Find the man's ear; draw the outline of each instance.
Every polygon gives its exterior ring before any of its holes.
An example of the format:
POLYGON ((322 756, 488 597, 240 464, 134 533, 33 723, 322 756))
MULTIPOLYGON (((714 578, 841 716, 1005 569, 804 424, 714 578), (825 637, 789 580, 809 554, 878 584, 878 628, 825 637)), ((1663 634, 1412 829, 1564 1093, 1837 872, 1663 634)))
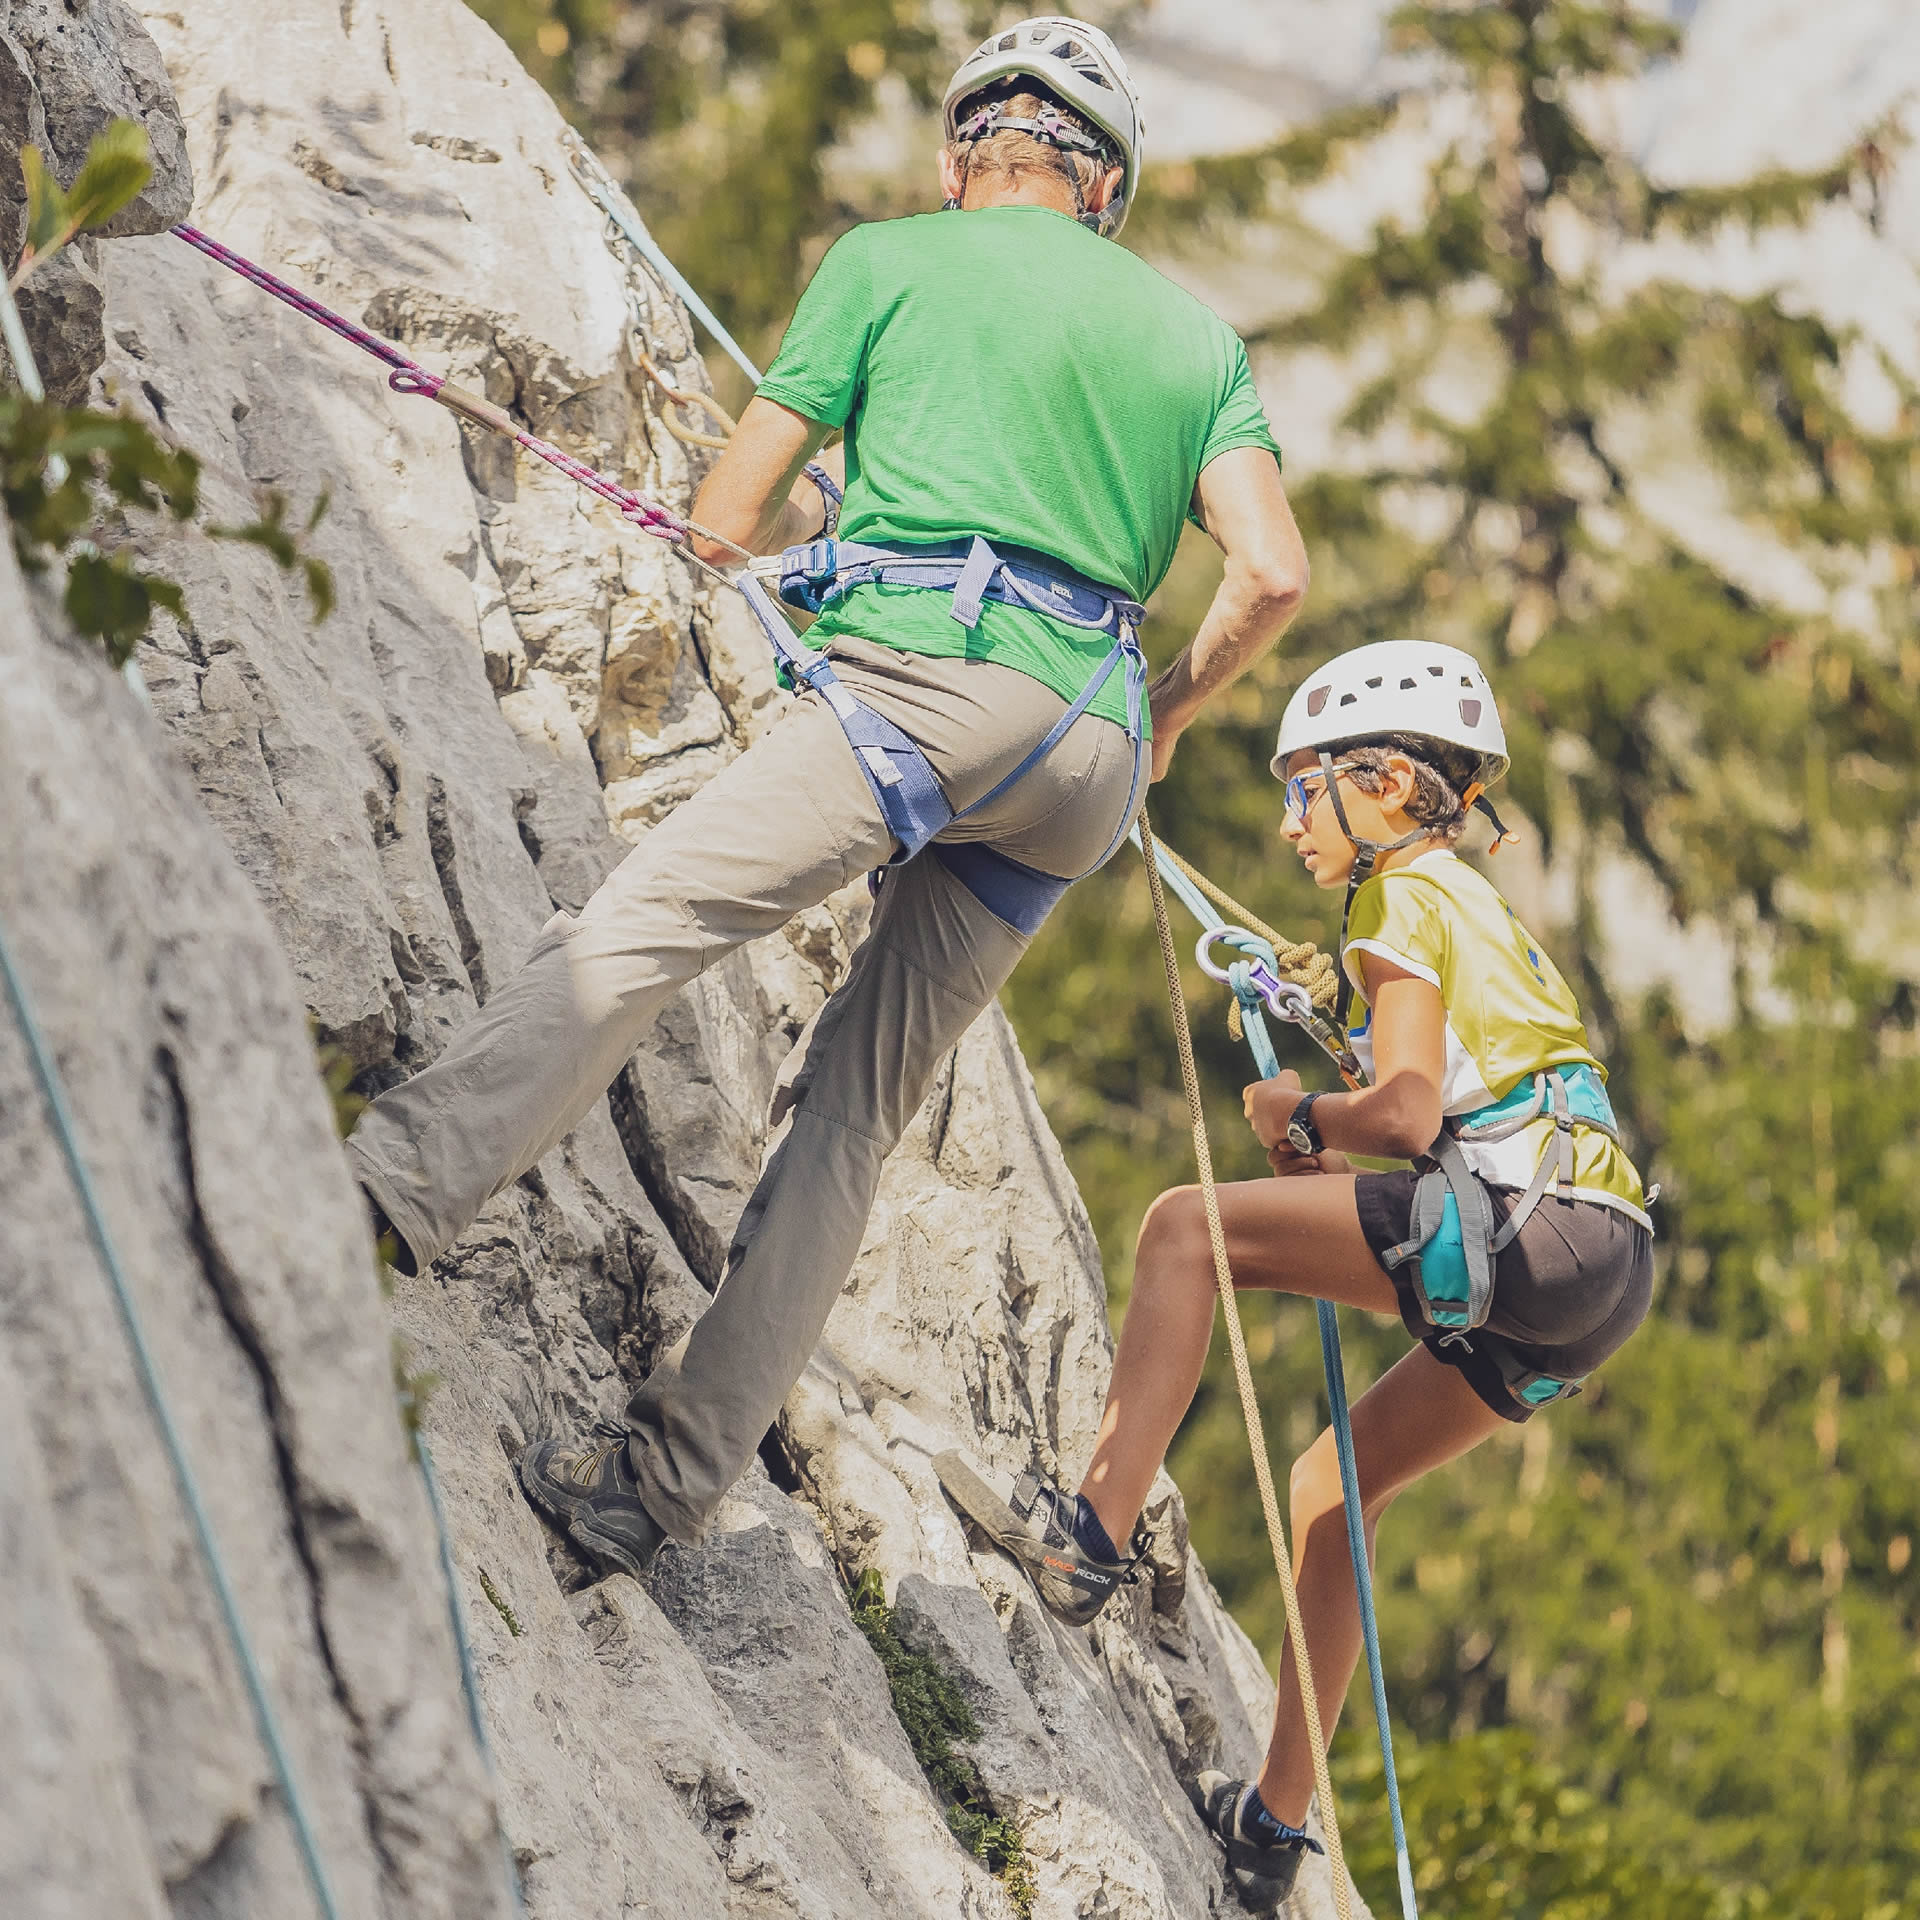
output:
POLYGON ((1089 211, 1099 212, 1107 209, 1120 192, 1125 180, 1125 170, 1122 166, 1108 168, 1101 177, 1095 180, 1085 197, 1089 211))
POLYGON ((950 146, 943 146, 938 152, 938 168, 943 200, 956 201, 963 197, 963 184, 953 151, 950 146))

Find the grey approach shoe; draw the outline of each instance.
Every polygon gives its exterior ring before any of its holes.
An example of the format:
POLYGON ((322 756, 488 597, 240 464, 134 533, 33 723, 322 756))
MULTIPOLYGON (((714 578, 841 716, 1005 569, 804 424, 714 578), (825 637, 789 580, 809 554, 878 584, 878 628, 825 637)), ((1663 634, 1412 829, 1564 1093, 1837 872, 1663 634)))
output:
POLYGON ((1251 1784, 1209 1769, 1189 1787, 1189 1797, 1205 1825, 1226 1847, 1229 1879, 1243 1907, 1258 1915, 1274 1915, 1292 1890, 1305 1854, 1325 1850, 1303 1831, 1285 1825, 1263 1808, 1251 1818, 1253 1791, 1251 1784))
POLYGON ((563 1529, 600 1572, 623 1571, 637 1578, 646 1571, 667 1537, 640 1499, 628 1459, 628 1429, 601 1421, 588 1442, 542 1440, 527 1448, 518 1461, 519 1479, 532 1502, 563 1529))
POLYGON ((1139 1559, 1105 1562, 1089 1556, 1073 1538, 1072 1523, 1077 1499, 1030 1472, 1014 1475, 996 1472, 957 1448, 937 1455, 932 1464, 946 1494, 999 1548, 1016 1558, 1027 1571, 1047 1609, 1068 1625, 1085 1626, 1095 1619, 1139 1559))

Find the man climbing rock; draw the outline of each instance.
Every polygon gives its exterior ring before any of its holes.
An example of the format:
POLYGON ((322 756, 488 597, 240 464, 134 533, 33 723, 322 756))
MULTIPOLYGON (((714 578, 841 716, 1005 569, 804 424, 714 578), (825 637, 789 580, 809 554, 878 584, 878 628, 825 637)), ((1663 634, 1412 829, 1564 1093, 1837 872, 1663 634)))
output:
POLYGON ((599 1566, 641 1572, 666 1537, 694 1545, 804 1368, 859 1249, 880 1172, 942 1058, 999 990, 1063 886, 1106 858, 1202 705, 1271 646, 1301 601, 1308 571, 1241 342, 1215 315, 1112 242, 1138 189, 1140 108, 1123 60, 1103 34, 1074 20, 1046 16, 994 36, 961 66, 946 95, 942 212, 856 227, 831 248, 802 299, 778 357, 694 505, 711 565, 806 538, 836 487, 810 485, 802 471, 833 429, 845 431, 845 497, 837 536, 790 555, 782 592, 824 613, 799 650, 798 698, 769 733, 652 831, 575 917, 555 915, 526 963, 429 1067, 370 1106, 348 1144, 357 1173, 411 1272, 437 1258, 490 1198, 554 1147, 604 1093, 670 994, 706 967, 871 869, 887 867, 868 937, 816 1025, 789 1128, 747 1206, 714 1304, 597 1438, 537 1442, 519 1465, 526 1491, 599 1566), (1164 577, 1189 512, 1225 552, 1224 579, 1200 630, 1140 703, 1139 605, 1164 577))

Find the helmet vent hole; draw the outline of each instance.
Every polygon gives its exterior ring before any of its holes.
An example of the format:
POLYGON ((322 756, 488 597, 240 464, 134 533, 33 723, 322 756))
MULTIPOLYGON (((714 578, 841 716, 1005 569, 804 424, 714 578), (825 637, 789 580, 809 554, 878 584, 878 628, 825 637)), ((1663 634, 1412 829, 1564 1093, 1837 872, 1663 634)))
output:
POLYGON ((1018 41, 1017 34, 1011 32, 1002 36, 997 44, 997 51, 1004 52, 1010 52, 1016 48, 1018 41))
POLYGON ((1412 677, 1403 677, 1399 684, 1401 690, 1417 690, 1417 683, 1412 677))
POLYGON ((1307 702, 1307 711, 1310 717, 1317 717, 1324 710, 1331 692, 1331 687, 1326 684, 1311 690, 1307 702))
POLYGON ((1357 695, 1349 692, 1342 695, 1338 704, 1343 707, 1357 703, 1357 695))
POLYGON ((1380 689, 1383 685, 1384 676, 1372 676, 1365 683, 1369 689, 1380 689))
POLYGON ((1482 703, 1475 699, 1462 699, 1459 704, 1463 723, 1469 727, 1477 726, 1481 717, 1482 703))
POLYGON ((1471 688, 1474 683, 1471 677, 1466 674, 1462 674, 1460 682, 1462 687, 1471 688))
POLYGON ((1434 664, 1428 666, 1427 670, 1430 675, 1436 677, 1444 677, 1444 668, 1440 665, 1434 664))
POLYGON ((1054 50, 1059 56, 1071 61, 1077 61, 1084 56, 1085 50, 1077 40, 1068 39, 1054 50))

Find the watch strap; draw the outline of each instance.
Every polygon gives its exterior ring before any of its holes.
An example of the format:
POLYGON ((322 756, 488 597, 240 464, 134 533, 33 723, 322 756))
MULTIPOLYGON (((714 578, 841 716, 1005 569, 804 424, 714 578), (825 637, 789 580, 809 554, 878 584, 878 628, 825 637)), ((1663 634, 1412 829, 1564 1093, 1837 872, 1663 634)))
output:
POLYGON ((1321 1096, 1320 1091, 1312 1091, 1303 1095, 1290 1116, 1289 1125, 1289 1136, 1297 1129, 1308 1138, 1310 1144, 1306 1151, 1316 1154, 1324 1150, 1324 1142, 1312 1117, 1313 1106, 1321 1096))

